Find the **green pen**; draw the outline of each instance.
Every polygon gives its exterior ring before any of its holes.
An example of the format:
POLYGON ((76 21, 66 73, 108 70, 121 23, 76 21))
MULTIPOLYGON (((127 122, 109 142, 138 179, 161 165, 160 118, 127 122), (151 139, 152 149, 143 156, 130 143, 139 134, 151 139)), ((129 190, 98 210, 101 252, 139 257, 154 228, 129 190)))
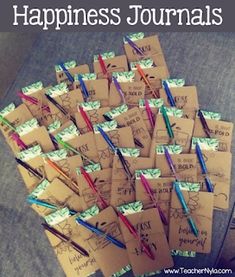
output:
POLYGON ((161 108, 161 110, 163 117, 166 127, 169 137, 172 139, 174 138, 174 134, 171 126, 169 118, 165 109, 164 105, 162 105, 161 108))
POLYGON ((76 154, 81 156, 81 157, 89 162, 89 163, 94 164, 95 164, 94 162, 78 151, 68 143, 62 140, 57 136, 55 136, 56 141, 66 149, 71 151, 76 154))
POLYGON ((16 132, 16 128, 5 118, 1 115, 0 116, 0 121, 7 126, 12 130, 16 132))

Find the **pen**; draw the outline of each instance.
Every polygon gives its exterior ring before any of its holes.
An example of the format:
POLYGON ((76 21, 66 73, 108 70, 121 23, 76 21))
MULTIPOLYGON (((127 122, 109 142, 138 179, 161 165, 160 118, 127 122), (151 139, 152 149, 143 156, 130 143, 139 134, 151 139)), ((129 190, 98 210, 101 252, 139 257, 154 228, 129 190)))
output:
POLYGON ((151 188, 149 183, 143 174, 140 175, 141 182, 145 190, 149 196, 150 200, 154 203, 154 207, 157 208, 161 219, 164 225, 168 225, 168 223, 166 218, 161 208, 157 203, 157 201, 151 188))
POLYGON ((103 209, 108 207, 108 205, 97 189, 95 184, 88 173, 85 171, 83 167, 80 167, 81 173, 83 175, 89 186, 95 195, 97 196, 100 201, 101 205, 103 209))
POLYGON ((16 162, 23 167, 29 172, 33 175, 40 180, 43 179, 43 175, 35 169, 25 162, 17 158, 15 158, 16 162))
POLYGON ((77 127, 76 122, 76 121, 74 117, 68 114, 68 113, 56 100, 49 95, 47 94, 45 94, 45 95, 50 102, 56 107, 60 110, 60 112, 64 114, 65 116, 69 116, 69 118, 77 127))
POLYGON ((80 156, 85 160, 92 164, 96 164, 94 162, 80 152, 76 149, 73 147, 68 143, 62 140, 57 136, 56 138, 55 136, 55 138, 57 142, 58 143, 64 148, 71 151, 75 154, 80 156))
POLYGON ((22 140, 19 135, 15 132, 11 134, 11 138, 14 140, 21 150, 25 150, 29 148, 28 147, 22 140))
POLYGON ((86 102, 89 97, 89 93, 83 80, 81 75, 79 73, 78 77, 78 81, 79 80, 83 95, 85 100, 86 100, 86 102))
MULTIPOLYGON (((18 94, 18 96, 22 99, 24 99, 34 105, 39 105, 40 103, 38 99, 34 97, 30 96, 29 96, 25 94, 20 91, 16 93, 18 94)), ((45 105, 43 105, 42 104, 41 109, 46 111, 50 113, 50 109, 49 106, 45 105)))
MULTIPOLYGON (((59 210, 57 209, 61 208, 53 204, 43 201, 42 200, 31 197, 27 197, 27 203, 32 204, 36 204, 34 205, 40 206, 54 210, 59 210)), ((78 213, 77 212, 73 210, 70 210, 69 208, 70 215, 74 215, 78 213)))
POLYGON ((121 98, 123 103, 125 104, 126 103, 124 94, 119 83, 115 77, 113 75, 112 79, 113 79, 114 86, 115 84, 116 89, 118 92, 121 98))
POLYGON ((84 120, 86 124, 89 131, 93 132, 94 130, 93 131, 93 126, 90 120, 87 115, 87 114, 81 106, 79 105, 78 107, 82 117, 84 120))
POLYGON ((128 166, 119 148, 116 147, 111 140, 108 135, 104 132, 102 128, 98 126, 98 129, 100 133, 106 142, 109 146, 112 151, 117 154, 121 162, 125 172, 127 176, 127 177, 131 179, 132 177, 132 175, 128 166))
POLYGON ((102 230, 79 218, 77 218, 76 221, 78 223, 89 230, 96 234, 96 235, 104 237, 105 239, 109 241, 113 244, 120 248, 125 249, 126 249, 126 246, 121 242, 110 235, 106 233, 102 230))
POLYGON ((164 79, 163 83, 164 89, 167 95, 169 102, 172 107, 176 107, 176 104, 173 96, 168 85, 166 81, 164 79))
POLYGON ((127 36, 124 36, 124 37, 127 42, 137 53, 138 54, 142 56, 144 56, 145 55, 143 51, 127 36))
POLYGON ((150 107, 149 102, 146 98, 145 100, 144 98, 146 111, 151 127, 153 128, 155 127, 155 123, 154 116, 152 112, 150 107))
POLYGON ((102 128, 98 126, 98 128, 97 126, 98 130, 106 142, 109 146, 111 150, 115 153, 116 153, 117 148, 113 143, 109 137, 103 130, 102 128))
POLYGON ((60 169, 58 165, 54 162, 49 159, 50 158, 45 158, 45 161, 55 170, 67 180, 77 189, 78 189, 78 187, 77 183, 72 180, 68 175, 64 173, 62 169, 60 169))
POLYGON ((193 233, 197 238, 198 235, 198 230, 194 221, 190 214, 190 212, 185 200, 185 199, 181 190, 178 183, 174 182, 173 185, 174 188, 177 196, 180 202, 189 225, 193 233))
POLYGON ((50 133, 48 133, 53 144, 56 150, 58 150, 58 144, 54 136, 50 133))
POLYGON ((21 149, 22 150, 24 150, 28 148, 26 144, 22 141, 20 137, 16 131, 16 128, 5 118, 1 115, 0 116, 0 121, 9 128, 13 131, 14 131, 11 135, 11 137, 21 149))
POLYGON ((196 143, 196 148, 195 146, 197 156, 201 167, 202 173, 206 175, 205 177, 205 181, 207 188, 208 192, 212 192, 214 191, 213 186, 213 185, 210 180, 208 176, 207 177, 208 172, 202 152, 200 147, 198 143, 196 143))
POLYGON ((138 232, 135 228, 130 222, 125 215, 124 215, 119 211, 117 211, 118 215, 118 216, 126 227, 136 240, 138 240, 140 243, 141 250, 143 250, 143 251, 150 259, 155 260, 155 258, 149 246, 149 245, 146 244, 138 233, 138 232))
POLYGON ((103 75, 107 75, 108 73, 105 63, 101 55, 99 53, 98 58, 98 60, 102 71, 103 75))
POLYGON ((9 128, 13 131, 16 132, 16 128, 4 117, 1 115, 0 116, 0 121, 9 128))
POLYGON ((163 117, 166 127, 168 135, 171 138, 169 139, 174 139, 174 135, 171 125, 169 118, 165 109, 164 105, 162 105, 161 108, 161 110, 163 117))
MULTIPOLYGON (((143 144, 137 139, 135 137, 134 140, 135 145, 136 145, 141 148, 144 148, 143 144)), ((112 121, 112 119, 108 116, 104 114, 103 115, 104 119, 107 121, 112 121)), ((126 127, 124 125, 122 126, 118 124, 117 127, 119 128, 126 127)))
POLYGON ((64 242, 66 242, 70 243, 73 248, 82 255, 86 257, 89 257, 89 253, 82 247, 65 235, 60 232, 54 228, 44 223, 42 223, 43 228, 51 233, 64 242))
POLYGON ((59 65, 62 69, 65 74, 70 82, 73 83, 74 81, 74 79, 70 72, 68 71, 64 64, 65 63, 60 62, 62 63, 59 63, 59 65))
POLYGON ((145 74, 140 65, 138 64, 136 64, 136 67, 138 72, 144 81, 147 86, 150 90, 150 91, 155 98, 160 98, 160 97, 159 93, 155 91, 152 87, 150 82, 145 75, 145 74))
POLYGON ((171 157, 167 148, 165 146, 164 148, 164 152, 168 165, 170 168, 170 169, 174 176, 177 181, 179 181, 179 177, 176 175, 178 175, 177 173, 171 157))
POLYGON ((204 130, 208 138, 211 138, 211 135, 209 127, 203 114, 199 108, 198 113, 198 115, 204 130))

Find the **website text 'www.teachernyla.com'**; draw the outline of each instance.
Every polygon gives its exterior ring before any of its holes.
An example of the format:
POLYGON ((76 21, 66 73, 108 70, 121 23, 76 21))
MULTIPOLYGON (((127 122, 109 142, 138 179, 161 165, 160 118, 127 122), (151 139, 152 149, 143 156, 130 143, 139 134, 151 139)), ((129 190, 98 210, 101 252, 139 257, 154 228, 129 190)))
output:
POLYGON ((231 274, 233 273, 232 269, 220 268, 189 268, 179 267, 181 268, 171 269, 164 269, 164 273, 167 274, 176 274, 174 275, 181 274, 186 274, 184 275, 191 274, 189 275, 198 274, 208 275, 217 274, 231 274))

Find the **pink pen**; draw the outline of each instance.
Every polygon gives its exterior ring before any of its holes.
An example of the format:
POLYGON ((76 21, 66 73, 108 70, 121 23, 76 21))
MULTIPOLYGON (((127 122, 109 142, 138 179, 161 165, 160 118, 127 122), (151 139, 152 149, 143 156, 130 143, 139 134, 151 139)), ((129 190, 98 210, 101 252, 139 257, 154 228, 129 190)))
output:
POLYGON ((155 126, 155 123, 154 116, 152 112, 150 107, 149 102, 146 98, 144 101, 145 101, 145 106, 148 118, 152 128, 156 127, 155 126))
POLYGON ((168 225, 167 219, 166 218, 163 212, 160 207, 157 203, 156 199, 149 184, 147 180, 143 174, 140 175, 141 182, 145 189, 145 190, 148 194, 151 200, 154 204, 154 205, 158 210, 160 217, 164 225, 168 225))
POLYGON ((12 135, 11 133, 11 137, 21 149, 22 150, 26 150, 28 148, 26 144, 22 141, 17 133, 13 133, 12 135))
MULTIPOLYGON (((34 105, 39 105, 39 103, 38 99, 37 99, 34 97, 29 96, 19 91, 18 93, 17 91, 17 94, 20 98, 25 100, 29 102, 34 105)), ((42 105, 42 110, 45 110, 50 113, 50 109, 49 106, 45 105, 42 105)))

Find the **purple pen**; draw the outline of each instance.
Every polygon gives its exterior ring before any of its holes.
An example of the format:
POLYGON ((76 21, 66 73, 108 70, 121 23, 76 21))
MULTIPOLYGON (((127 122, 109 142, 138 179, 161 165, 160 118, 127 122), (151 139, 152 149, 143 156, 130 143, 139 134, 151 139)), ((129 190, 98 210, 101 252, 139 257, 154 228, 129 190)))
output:
POLYGON ((125 36, 125 39, 130 46, 135 50, 136 50, 136 51, 139 55, 144 56, 145 55, 143 51, 127 36, 125 36))
POLYGON ((113 76, 112 78, 115 86, 121 97, 124 104, 126 103, 124 94, 122 90, 120 85, 115 77, 113 76))
POLYGON ((180 179, 177 177, 177 173, 171 157, 167 148, 165 147, 164 146, 164 151, 167 162, 173 174, 177 181, 180 179))

